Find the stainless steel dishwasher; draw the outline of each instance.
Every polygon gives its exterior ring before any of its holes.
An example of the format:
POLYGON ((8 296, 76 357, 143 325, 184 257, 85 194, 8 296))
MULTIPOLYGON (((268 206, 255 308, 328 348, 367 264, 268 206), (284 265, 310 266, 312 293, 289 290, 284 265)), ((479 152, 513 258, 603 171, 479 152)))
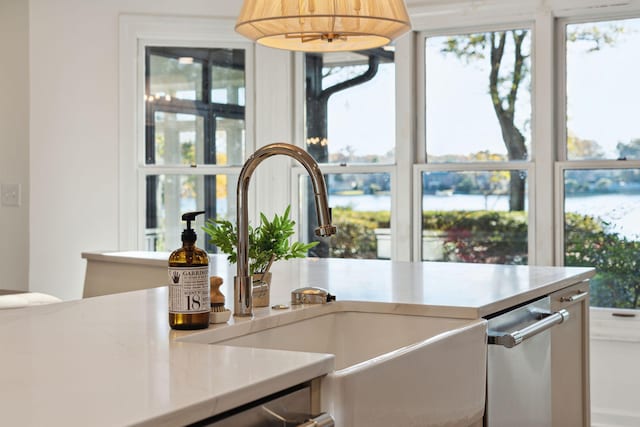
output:
POLYGON ((551 343, 550 328, 567 320, 570 314, 564 309, 554 313, 550 312, 550 297, 543 298, 488 319, 488 330, 487 402, 484 424, 488 427, 544 427, 552 425, 551 410, 551 343))

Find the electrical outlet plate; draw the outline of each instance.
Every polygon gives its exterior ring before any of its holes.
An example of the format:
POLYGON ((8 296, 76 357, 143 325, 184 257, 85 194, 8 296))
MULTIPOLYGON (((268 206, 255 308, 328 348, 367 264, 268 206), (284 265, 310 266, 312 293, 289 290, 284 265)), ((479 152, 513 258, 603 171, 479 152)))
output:
POLYGON ((21 204, 21 191, 20 184, 2 184, 0 187, 0 202, 2 206, 11 207, 19 207, 21 204))

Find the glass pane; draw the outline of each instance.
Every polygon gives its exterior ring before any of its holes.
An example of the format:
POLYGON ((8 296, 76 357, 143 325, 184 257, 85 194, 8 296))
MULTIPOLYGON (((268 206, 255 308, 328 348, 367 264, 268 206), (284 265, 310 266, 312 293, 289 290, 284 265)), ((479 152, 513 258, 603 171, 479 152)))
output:
POLYGON ((366 54, 350 52, 317 54, 306 54, 306 134, 307 150, 319 163, 393 163, 395 143, 395 69, 393 52, 375 48, 366 54))
POLYGON ((202 100, 202 78, 203 68, 202 63, 194 62, 192 58, 174 58, 155 55, 151 54, 149 60, 149 92, 147 95, 149 100, 158 99, 169 101, 173 99, 192 100, 202 100))
POLYGON ((155 133, 154 144, 154 157, 152 158, 147 153, 147 164, 166 165, 189 165, 205 163, 204 138, 204 118, 193 114, 157 112, 154 115, 154 129, 155 133))
POLYGON ((221 165, 242 165, 244 161, 245 137, 245 121, 242 119, 235 119, 220 117, 216 117, 215 145, 216 159, 216 164, 221 165))
POLYGON ((525 29, 427 38, 425 50, 426 85, 426 154, 429 162, 457 162, 523 160, 529 159, 531 135, 531 63, 530 59, 531 41, 531 30, 525 29), (496 75, 492 74, 492 70, 498 70, 496 75))
POLYGON ((211 69, 211 80, 212 84, 211 93, 211 102, 223 104, 245 105, 245 77, 244 68, 240 69, 235 69, 227 67, 214 65, 211 69))
POLYGON ((564 173, 565 198, 564 202, 565 224, 565 265, 574 266, 591 266, 596 268, 597 274, 591 281, 591 306, 626 308, 640 308, 640 265, 638 259, 640 249, 640 169, 602 170, 593 170, 571 170, 564 173))
POLYGON ((438 261, 510 264, 527 264, 528 258, 527 235, 528 231, 526 202, 527 196, 527 176, 525 171, 511 171, 498 170, 490 171, 448 172, 450 171, 426 172, 422 173, 422 259, 426 261, 438 261))
POLYGON ((148 175, 146 182, 147 186, 146 195, 146 227, 145 231, 146 249, 152 251, 172 251, 181 245, 181 234, 186 224, 181 219, 182 214, 189 211, 206 210, 205 219, 200 215, 193 228, 198 234, 198 246, 212 251, 212 247, 207 242, 206 235, 201 229, 206 219, 222 217, 228 219, 235 218, 235 189, 237 181, 237 175, 211 175, 207 176, 185 175, 148 175))
POLYGON ((637 104, 640 97, 640 82, 637 77, 638 55, 640 48, 640 19, 625 20, 567 25, 566 65, 567 93, 567 158, 571 160, 594 159, 640 159, 640 123, 637 112, 637 104))
MULTIPOLYGON (((329 239, 317 239, 313 233, 317 225, 315 205, 312 200, 301 206, 302 218, 308 217, 306 231, 307 241, 318 240, 322 242, 310 251, 311 256, 343 258, 390 258, 391 252, 390 240, 391 236, 390 227, 391 204, 390 187, 390 175, 386 173, 377 173, 363 174, 330 174, 325 176, 329 194, 329 204, 332 208, 332 222, 337 228, 337 234, 329 239)), ((305 175, 300 178, 302 200, 310 200, 304 194, 312 194, 309 178, 305 175)))

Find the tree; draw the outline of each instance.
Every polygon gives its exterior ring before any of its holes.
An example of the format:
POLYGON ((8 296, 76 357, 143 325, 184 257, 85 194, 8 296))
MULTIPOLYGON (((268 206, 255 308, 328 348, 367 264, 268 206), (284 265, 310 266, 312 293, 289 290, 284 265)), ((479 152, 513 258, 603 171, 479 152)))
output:
POLYGON ((640 159, 640 139, 635 139, 627 143, 620 142, 615 146, 618 151, 620 159, 640 159))
MULTIPOLYGON (((472 60, 489 58, 490 63, 489 86, 489 92, 492 105, 500 126, 502 136, 508 155, 509 160, 527 160, 528 154, 525 139, 515 123, 516 102, 521 85, 528 76, 530 70, 529 61, 529 55, 527 51, 529 30, 511 30, 505 31, 484 33, 448 38, 442 51, 446 53, 451 53, 468 61, 472 60), (508 37, 513 43, 513 62, 510 69, 506 70, 505 52, 508 37)), ((524 210, 525 202, 525 182, 520 175, 519 171, 510 171, 510 193, 509 208, 513 211, 524 210)))
MULTIPOLYGON (((467 62, 478 60, 489 60, 490 70, 488 78, 488 88, 493 108, 499 123, 504 144, 507 150, 509 160, 526 160, 528 155, 525 139, 515 122, 516 103, 520 89, 528 80, 530 72, 530 65, 528 49, 530 31, 524 29, 464 35, 447 38, 441 51, 445 54, 453 54, 467 62), (513 43, 507 51, 507 42, 513 43)), ((573 26, 567 37, 567 43, 583 42, 587 52, 596 51, 606 46, 615 44, 618 36, 625 31, 621 25, 608 24, 588 24, 573 26)), ((510 210, 524 210, 525 198, 525 182, 518 171, 510 171, 510 197, 509 206, 510 210)))
POLYGON ((572 133, 570 131, 567 138, 567 149, 570 159, 576 160, 595 159, 599 159, 604 158, 605 155, 602 146, 595 141, 591 140, 580 139, 572 133))
POLYGON ((328 87, 322 87, 334 68, 342 68, 324 64, 324 54, 306 53, 305 58, 306 88, 306 115, 307 137, 307 149, 317 162, 325 162, 329 161, 328 154, 328 102, 330 97, 339 92, 367 82, 375 77, 381 62, 394 62, 394 53, 379 48, 357 52, 367 59, 367 67, 361 74, 353 75, 328 87))
POLYGON ((607 223, 600 218, 572 213, 568 213, 566 217, 565 233, 566 237, 565 265, 595 267, 597 271, 596 276, 591 279, 591 305, 601 307, 640 308, 640 264, 637 260, 637 255, 640 250, 640 242, 626 238, 611 230, 607 223))

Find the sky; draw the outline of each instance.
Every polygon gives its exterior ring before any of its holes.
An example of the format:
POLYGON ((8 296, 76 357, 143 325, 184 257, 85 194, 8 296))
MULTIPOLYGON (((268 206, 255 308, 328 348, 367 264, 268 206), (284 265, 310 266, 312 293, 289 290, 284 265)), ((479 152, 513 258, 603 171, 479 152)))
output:
POLYGON ((393 64, 381 65, 375 78, 370 81, 347 90, 338 92, 329 98, 328 136, 330 143, 330 152, 338 152, 349 146, 355 147, 358 154, 374 154, 383 155, 394 148, 395 134, 395 91, 394 87, 395 73, 395 68, 393 64))
MULTIPOLYGON (((627 142, 640 136, 640 114, 638 110, 640 95, 640 81, 637 77, 640 60, 640 19, 620 21, 626 30, 613 47, 606 47, 599 51, 587 53, 582 45, 570 44, 567 63, 568 83, 568 126, 570 131, 581 139, 596 140, 612 159, 616 157, 615 145, 620 141, 627 142)), ((438 52, 438 48, 428 48, 427 55, 430 66, 427 72, 427 139, 430 143, 428 152, 435 155, 452 154, 467 154, 483 150, 507 154, 488 94, 488 60, 481 60, 467 64, 451 55, 445 56, 438 52)), ((394 77, 393 66, 388 66, 373 80, 330 97, 329 138, 331 152, 343 150, 347 145, 358 147, 358 154, 372 153, 382 155, 391 149, 395 138, 394 77)), ((516 121, 530 142, 530 99, 527 85, 520 89, 516 121)))
POLYGON ((638 70, 640 63, 640 19, 621 21, 627 31, 616 43, 614 47, 606 47, 596 52, 587 52, 583 49, 572 49, 569 54, 568 65, 568 107, 569 127, 579 138, 594 140, 604 147, 612 159, 616 157, 615 147, 618 141, 627 142, 640 137, 640 109, 638 103, 640 99, 640 82, 638 78, 638 70))

